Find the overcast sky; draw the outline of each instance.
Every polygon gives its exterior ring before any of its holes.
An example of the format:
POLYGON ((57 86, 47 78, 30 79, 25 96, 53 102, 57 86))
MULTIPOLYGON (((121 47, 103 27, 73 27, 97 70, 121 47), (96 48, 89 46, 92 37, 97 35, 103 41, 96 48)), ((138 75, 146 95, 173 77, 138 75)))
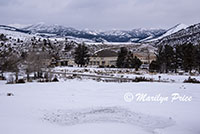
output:
POLYGON ((148 28, 168 28, 175 25, 179 23, 183 23, 188 25, 198 23, 200 22, 200 6, 200 0, 0 0, 0 24, 11 24, 15 23, 26 24, 32 24, 40 22, 44 22, 48 24, 58 24, 63 25, 68 27, 72 27, 80 29, 86 29, 86 28, 99 30, 118 29, 148 28))

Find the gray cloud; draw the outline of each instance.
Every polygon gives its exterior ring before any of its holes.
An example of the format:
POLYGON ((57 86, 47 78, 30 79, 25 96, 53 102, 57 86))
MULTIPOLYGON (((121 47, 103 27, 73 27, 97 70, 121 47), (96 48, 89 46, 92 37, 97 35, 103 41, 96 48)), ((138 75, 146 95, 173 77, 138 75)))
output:
POLYGON ((200 15, 199 17, 200 7, 199 9, 200 1, 198 0, 191 0, 189 1, 183 0, 122 0, 0 0, 1 24, 6 24, 17 23, 28 24, 40 22, 45 22, 49 24, 53 24, 55 23, 82 29, 86 28, 95 29, 129 29, 142 27, 145 28, 168 28, 178 23, 184 23, 189 25, 200 22, 200 15))
MULTIPOLYGON (((13 2, 16 3, 14 0, 0 0, 0 7, 7 6, 13 3, 13 2)), ((18 2, 17 1, 17 3, 18 3, 18 2)))

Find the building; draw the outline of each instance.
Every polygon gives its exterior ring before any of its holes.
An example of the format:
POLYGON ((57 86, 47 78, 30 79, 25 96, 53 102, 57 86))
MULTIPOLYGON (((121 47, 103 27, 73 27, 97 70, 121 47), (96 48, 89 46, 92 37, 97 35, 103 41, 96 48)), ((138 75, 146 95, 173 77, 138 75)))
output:
POLYGON ((103 49, 105 50, 102 50, 95 52, 93 56, 90 57, 90 61, 89 64, 90 66, 101 67, 116 67, 116 65, 118 54, 114 51, 107 49, 103 49))
POLYGON ((52 57, 51 61, 50 66, 54 67, 59 66, 75 66, 76 65, 74 61, 74 59, 62 58, 57 58, 57 59, 54 57, 52 57))
POLYGON ((77 64, 76 64, 74 59, 72 58, 70 59, 68 59, 68 66, 73 67, 73 66, 77 66, 77 64))
POLYGON ((156 60, 156 55, 154 53, 150 52, 147 53, 143 52, 133 52, 133 56, 135 57, 135 56, 139 58, 143 64, 149 64, 154 60, 156 60))
POLYGON ((155 54, 156 48, 148 44, 144 44, 140 46, 133 52, 133 56, 137 56, 142 62, 144 64, 149 64, 154 60, 156 60, 156 56, 155 54))

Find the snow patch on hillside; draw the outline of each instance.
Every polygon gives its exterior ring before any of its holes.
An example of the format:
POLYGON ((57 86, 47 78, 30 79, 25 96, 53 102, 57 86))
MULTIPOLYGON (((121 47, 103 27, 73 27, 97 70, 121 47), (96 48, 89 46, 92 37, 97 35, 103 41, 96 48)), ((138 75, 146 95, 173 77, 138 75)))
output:
POLYGON ((158 40, 170 35, 175 33, 183 29, 186 29, 188 26, 184 24, 179 24, 173 27, 168 30, 167 31, 166 33, 159 37, 155 39, 151 40, 152 41, 158 40))

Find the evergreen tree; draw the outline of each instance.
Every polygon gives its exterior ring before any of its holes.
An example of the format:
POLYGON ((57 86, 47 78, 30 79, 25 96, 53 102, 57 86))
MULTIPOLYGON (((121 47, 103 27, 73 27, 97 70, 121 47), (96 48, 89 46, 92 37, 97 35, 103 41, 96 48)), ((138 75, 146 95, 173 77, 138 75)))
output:
POLYGON ((195 64, 195 54, 194 50, 195 52, 194 45, 190 43, 189 44, 185 44, 181 47, 183 47, 183 67, 185 71, 187 71, 191 72, 191 71, 193 68, 195 64))
POLYGON ((4 34, 0 34, 0 41, 4 41, 8 40, 6 36, 4 34))
POLYGON ((176 45, 175 48, 175 66, 174 64, 175 68, 175 72, 177 72, 177 69, 182 69, 183 67, 183 50, 181 49, 183 49, 182 45, 176 45))
POLYGON ((195 47, 195 58, 194 56, 195 62, 195 67, 198 71, 200 74, 200 44, 196 46, 195 47))
POLYGON ((159 71, 160 67, 157 61, 152 61, 149 66, 149 70, 152 72, 155 71, 159 71))
POLYGON ((75 48, 75 63, 79 65, 77 66, 81 66, 81 67, 88 64, 89 62, 89 52, 88 47, 86 47, 84 43, 82 44, 78 44, 78 47, 75 48))
POLYGON ((175 70, 175 54, 172 46, 166 45, 165 44, 164 51, 164 55, 163 53, 164 59, 163 63, 164 62, 166 66, 166 68, 165 72, 168 73, 169 69, 171 72, 174 68, 175 70))
POLYGON ((158 51, 156 55, 156 63, 158 66, 157 67, 158 71, 162 73, 163 71, 164 73, 165 66, 164 65, 164 61, 163 63, 164 59, 163 46, 159 46, 158 49, 158 51))
POLYGON ((137 72, 139 68, 142 64, 141 60, 135 56, 132 63, 134 68, 136 69, 137 72))
POLYGON ((156 61, 154 62, 150 65, 150 69, 154 69, 157 68, 160 72, 164 72, 173 71, 177 72, 177 69, 183 69, 183 70, 191 72, 192 69, 197 69, 199 72, 200 68, 200 45, 194 46, 193 44, 189 43, 188 44, 178 45, 177 45, 174 47, 167 45, 163 46, 159 46, 158 53, 156 56, 156 61))
POLYGON ((129 51, 125 57, 124 64, 123 66, 126 68, 133 68, 134 66, 134 61, 132 60, 134 60, 132 52, 129 51))
POLYGON ((137 57, 134 57, 132 52, 127 50, 127 48, 123 47, 121 49, 120 47, 120 52, 118 53, 117 66, 119 68, 136 68, 137 71, 139 67, 140 67, 142 63, 137 57))
POLYGON ((156 64, 160 66, 157 66, 157 70, 158 68, 160 72, 164 72, 168 73, 168 71, 172 71, 176 69, 176 61, 175 57, 176 59, 175 53, 173 47, 169 46, 170 45, 167 45, 163 46, 159 46, 158 53, 156 56, 157 57, 156 60, 156 64))
POLYGON ((121 47, 119 53, 118 54, 117 63, 117 67, 120 68, 124 68, 125 66, 125 60, 128 53, 128 52, 127 48, 123 47, 121 47))

